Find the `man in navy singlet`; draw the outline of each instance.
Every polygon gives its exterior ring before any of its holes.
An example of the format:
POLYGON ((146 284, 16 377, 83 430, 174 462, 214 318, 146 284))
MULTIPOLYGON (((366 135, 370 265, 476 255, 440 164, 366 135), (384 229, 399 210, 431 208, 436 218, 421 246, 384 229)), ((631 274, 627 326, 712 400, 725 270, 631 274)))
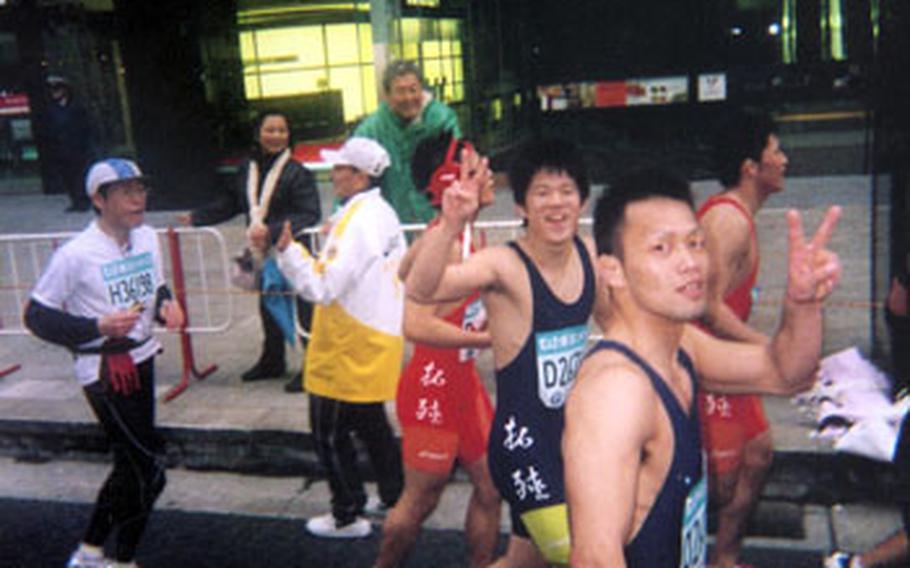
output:
POLYGON ((789 273, 781 328, 766 346, 720 340, 689 324, 704 313, 709 260, 687 182, 661 169, 647 169, 622 177, 597 204, 595 215, 599 295, 609 295, 609 312, 596 314, 605 336, 583 361, 567 405, 563 450, 572 540, 571 565, 647 568, 702 567, 706 566, 706 489, 698 418, 694 402, 697 390, 703 387, 717 392, 787 394, 811 387, 822 344, 822 304, 840 278, 841 267, 836 255, 825 248, 841 211, 831 207, 815 236, 806 243, 798 212, 789 212, 789 273))
POLYGON ((580 152, 568 142, 545 140, 529 144, 519 152, 510 169, 509 178, 518 210, 526 222, 526 234, 509 245, 485 248, 459 265, 445 267, 446 255, 477 207, 479 185, 470 173, 487 174, 484 162, 464 165, 461 180, 444 194, 440 224, 425 234, 406 283, 409 297, 418 302, 433 302, 459 298, 478 288, 488 314, 497 379, 497 405, 488 448, 490 471, 498 490, 510 506, 513 532, 506 555, 494 565, 530 567, 568 563, 569 536, 560 448, 565 403, 586 346, 588 321, 594 305, 595 287, 591 247, 576 236, 579 218, 590 190, 580 152))

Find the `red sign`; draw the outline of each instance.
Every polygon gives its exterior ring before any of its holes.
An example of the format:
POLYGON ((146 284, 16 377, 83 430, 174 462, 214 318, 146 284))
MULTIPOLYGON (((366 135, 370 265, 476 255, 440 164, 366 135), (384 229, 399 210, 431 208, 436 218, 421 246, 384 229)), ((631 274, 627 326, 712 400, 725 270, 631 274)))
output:
POLYGON ((0 94, 0 115, 11 115, 28 114, 30 111, 28 96, 25 94, 0 94))

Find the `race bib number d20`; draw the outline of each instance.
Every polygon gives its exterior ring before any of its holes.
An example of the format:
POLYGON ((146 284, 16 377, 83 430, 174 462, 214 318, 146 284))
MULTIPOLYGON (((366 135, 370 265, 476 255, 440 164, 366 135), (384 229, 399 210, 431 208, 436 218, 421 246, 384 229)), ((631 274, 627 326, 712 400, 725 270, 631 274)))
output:
POLYGON ((681 539, 681 545, 680 568, 704 568, 707 564, 707 484, 703 475, 697 484, 693 486, 686 499, 683 520, 681 539))
POLYGON ((574 380, 586 347, 588 335, 587 325, 580 325, 556 330, 537 333, 535 337, 537 360, 538 382, 538 397, 545 407, 555 409, 563 406, 574 380))

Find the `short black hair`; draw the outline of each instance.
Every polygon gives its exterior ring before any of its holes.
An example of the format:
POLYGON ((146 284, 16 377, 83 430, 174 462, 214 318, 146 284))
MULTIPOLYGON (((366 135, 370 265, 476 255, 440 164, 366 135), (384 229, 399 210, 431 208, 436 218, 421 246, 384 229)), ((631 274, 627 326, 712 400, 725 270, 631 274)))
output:
POLYGON ((627 209, 630 204, 654 198, 666 198, 684 202, 694 211, 694 202, 688 181, 676 172, 661 166, 648 166, 623 174, 608 188, 601 195, 595 205, 593 234, 598 255, 609 254, 623 258, 621 235, 627 209))
POLYGON ((423 88, 424 80, 420 67, 414 61, 408 60, 396 60, 389 63, 384 70, 382 78, 382 85, 385 93, 389 93, 393 82, 396 78, 410 74, 414 74, 423 88))
POLYGON ((283 111, 273 108, 266 108, 261 110, 257 113, 253 123, 253 137, 258 147, 258 139, 259 133, 264 122, 269 116, 277 116, 282 117, 285 121, 288 129, 289 137, 289 146, 292 146, 294 141, 294 134, 291 122, 289 116, 283 111))
POLYGON ((528 188, 534 176, 539 172, 543 171, 557 173, 564 173, 574 180, 583 203, 590 195, 590 185, 586 166, 580 150, 572 141, 556 138, 545 138, 526 143, 517 153, 510 165, 508 172, 509 183, 511 187, 515 204, 524 205, 528 188))
POLYGON ((720 119, 714 146, 715 164, 719 180, 723 187, 728 189, 734 187, 739 183, 742 163, 749 158, 759 163, 770 136, 777 134, 777 125, 768 112, 753 108, 736 109, 720 119))

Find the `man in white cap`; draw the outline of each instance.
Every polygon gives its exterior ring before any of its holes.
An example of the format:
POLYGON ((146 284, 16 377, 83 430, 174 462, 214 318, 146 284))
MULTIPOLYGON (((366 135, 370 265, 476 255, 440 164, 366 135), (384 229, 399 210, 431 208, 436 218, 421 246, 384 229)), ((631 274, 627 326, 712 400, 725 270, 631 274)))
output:
POLYGON ((342 206, 329 218, 327 237, 318 258, 294 241, 287 223, 277 243, 279 268, 300 296, 316 304, 306 358, 304 388, 309 394, 310 426, 320 460, 326 472, 332 496, 332 512, 308 520, 307 530, 317 536, 343 538, 365 537, 371 533, 371 524, 362 517, 367 498, 357 464, 352 435, 357 435, 365 444, 378 481, 380 499, 387 508, 395 504, 404 486, 400 454, 385 412, 384 402, 395 399, 403 352, 402 321, 404 292, 396 272, 407 245, 398 219, 392 207, 380 196, 379 181, 389 165, 389 156, 382 146, 371 139, 352 137, 337 151, 323 150, 322 159, 332 165, 333 189, 342 206))
POLYGON ((148 190, 141 172, 133 161, 111 158, 94 163, 86 178, 86 192, 97 214, 88 227, 57 250, 37 283, 26 308, 25 323, 34 334, 47 341, 64 346, 74 354, 74 372, 91 407, 110 442, 114 456, 114 467, 100 491, 85 536, 69 560, 68 568, 130 567, 154 502, 165 486, 164 446, 154 424, 154 356, 161 351, 161 344, 151 335, 153 319, 175 331, 185 323, 182 308, 171 296, 164 279, 160 247, 154 230, 143 223, 148 190), (104 557, 104 543, 113 532, 117 532, 113 562, 104 557))

